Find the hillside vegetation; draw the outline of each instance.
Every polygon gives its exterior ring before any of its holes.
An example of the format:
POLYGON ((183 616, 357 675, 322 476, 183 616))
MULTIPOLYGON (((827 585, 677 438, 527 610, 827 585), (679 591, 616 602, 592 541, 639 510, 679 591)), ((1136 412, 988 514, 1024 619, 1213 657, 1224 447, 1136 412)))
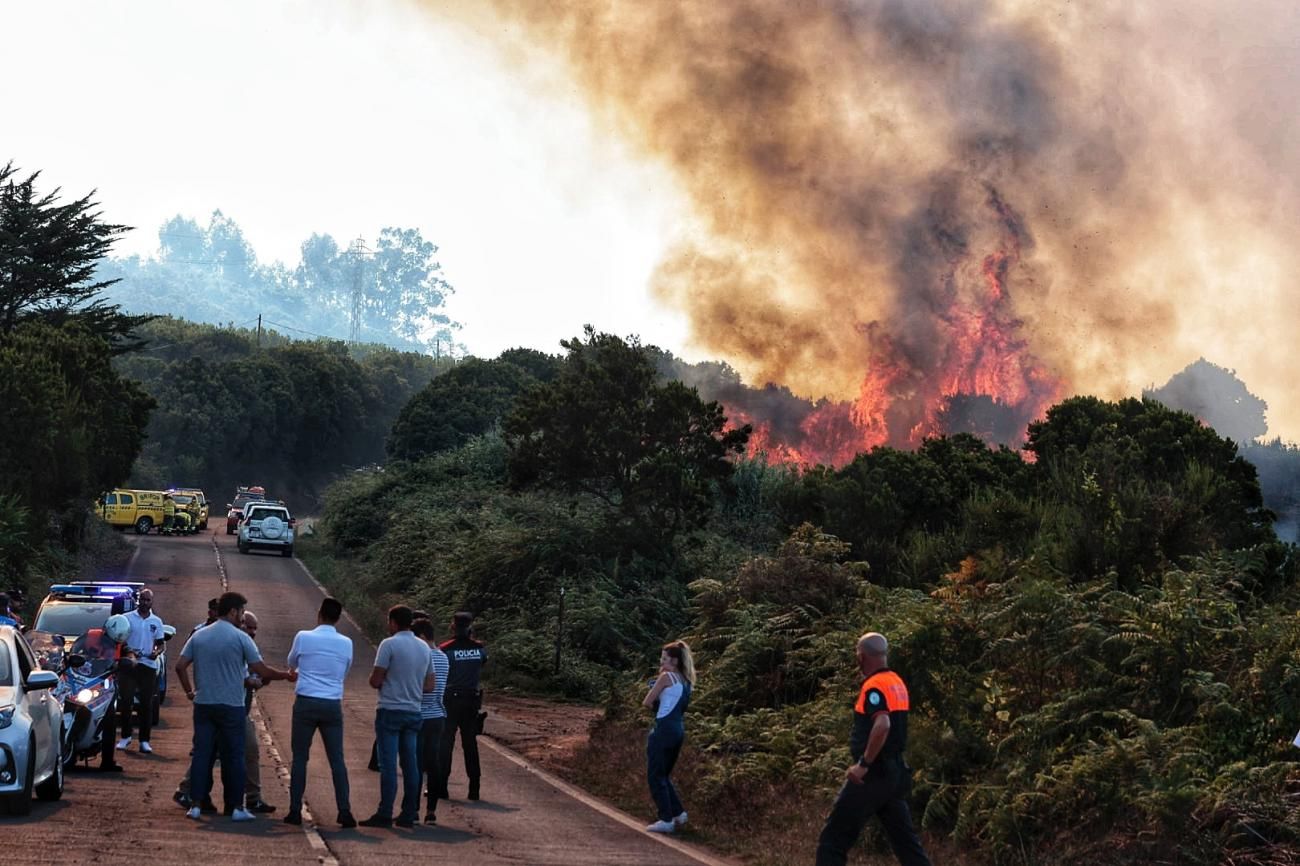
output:
POLYGON ((140 326, 134 332, 144 348, 116 359, 115 367, 122 375, 138 383, 157 403, 148 422, 143 450, 131 473, 130 484, 140 487, 201 486, 219 507, 238 484, 261 484, 299 510, 315 510, 321 490, 340 474, 384 460, 385 439, 403 406, 453 361, 371 345, 349 346, 341 342, 293 340, 276 333, 198 324, 162 317, 140 326))
POLYGON ((496 658, 495 680, 607 701, 609 711, 584 766, 609 769, 594 785, 628 803, 643 799, 635 748, 643 729, 634 706, 661 641, 684 635, 699 652, 700 682, 688 724, 688 798, 707 838, 773 864, 804 859, 845 764, 850 702, 856 687, 851 646, 864 629, 884 630, 914 693, 911 760, 918 772, 913 805, 934 846, 974 862, 1284 862, 1300 853, 1300 821, 1288 805, 1299 783, 1288 742, 1300 723, 1300 630, 1295 549, 1276 542, 1254 470, 1231 443, 1190 416, 1148 400, 1067 399, 1030 429, 1026 457, 964 435, 929 440, 915 453, 878 448, 840 469, 794 469, 732 458, 747 432, 726 427, 719 408, 652 374, 652 352, 591 330, 541 377, 501 359, 464 380, 460 393, 446 377, 423 402, 449 412, 485 385, 499 406, 506 391, 520 394, 495 430, 475 420, 422 451, 399 423, 390 452, 417 456, 336 483, 325 499, 325 539, 338 563, 378 605, 409 599, 445 618, 456 608, 472 608, 496 658))

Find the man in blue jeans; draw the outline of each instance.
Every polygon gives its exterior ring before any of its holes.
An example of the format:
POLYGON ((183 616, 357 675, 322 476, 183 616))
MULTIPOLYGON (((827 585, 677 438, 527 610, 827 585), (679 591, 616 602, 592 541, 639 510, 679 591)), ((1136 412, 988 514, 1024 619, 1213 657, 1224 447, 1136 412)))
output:
POLYGON ((381 800, 376 813, 360 824, 369 827, 413 827, 418 817, 421 781, 420 742, 422 697, 424 692, 434 690, 436 682, 435 671, 428 645, 411 631, 413 611, 405 605, 396 605, 388 611, 389 637, 380 644, 369 681, 371 686, 379 690, 375 725, 378 761, 380 766, 381 800), (393 813, 397 790, 397 770, 400 762, 403 784, 402 810, 394 821, 393 813))
POLYGON ((315 630, 297 632, 288 657, 289 668, 297 672, 296 697, 292 713, 292 763, 289 812, 284 819, 287 824, 301 825, 308 759, 315 734, 319 729, 331 770, 340 826, 347 829, 357 826, 350 807, 350 788, 343 751, 344 742, 342 701, 345 679, 353 660, 353 640, 338 632, 336 627, 343 610, 342 603, 330 596, 321 602, 315 630))
POLYGON ((186 695, 194 704, 193 718, 194 730, 191 766, 191 806, 186 817, 197 820, 201 814, 200 804, 209 798, 212 786, 213 750, 220 754, 225 812, 236 821, 251 821, 255 816, 244 807, 245 781, 245 678, 254 672, 266 683, 276 680, 296 680, 296 674, 272 668, 264 663, 251 637, 240 628, 248 600, 238 593, 228 591, 218 599, 217 621, 193 634, 182 650, 176 673, 186 695), (189 675, 191 665, 195 669, 200 689, 196 694, 189 675))

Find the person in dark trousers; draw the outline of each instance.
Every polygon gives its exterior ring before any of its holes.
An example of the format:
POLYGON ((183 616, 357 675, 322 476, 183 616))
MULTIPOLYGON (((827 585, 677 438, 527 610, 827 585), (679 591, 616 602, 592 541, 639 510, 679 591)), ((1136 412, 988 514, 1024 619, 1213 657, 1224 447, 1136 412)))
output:
POLYGON ((655 709, 656 717, 647 741, 647 779, 659 819, 645 828, 650 832, 671 833, 686 824, 688 817, 670 777, 684 742, 684 714, 688 707, 695 679, 693 660, 688 645, 680 640, 665 645, 661 651, 659 672, 643 702, 643 706, 655 709))
POLYGON ((242 628, 247 599, 237 592, 227 592, 218 599, 218 620, 211 625, 196 631, 183 648, 176 669, 178 679, 188 699, 193 703, 194 747, 191 762, 191 806, 186 816, 196 820, 202 815, 201 804, 210 796, 212 785, 213 750, 218 751, 221 760, 225 812, 236 821, 251 821, 255 816, 245 808, 245 754, 246 680, 251 672, 257 674, 263 682, 278 680, 296 681, 296 674, 275 669, 265 664, 253 640, 242 628), (195 671, 198 687, 196 693, 190 675, 191 666, 195 671))
POLYGON ((434 671, 428 645, 411 632, 412 610, 404 605, 396 605, 388 611, 389 637, 380 644, 369 680, 370 685, 379 691, 375 724, 378 759, 380 767, 380 804, 375 814, 359 823, 367 827, 412 827, 418 818, 421 778, 419 750, 422 694, 433 690, 435 683, 434 671), (393 813, 396 798, 399 762, 403 784, 403 795, 400 814, 394 820, 393 813))
POLYGON ((865 677, 854 708, 854 722, 850 740, 850 755, 854 762, 846 771, 846 780, 822 829, 816 854, 816 866, 844 866, 851 848, 872 816, 879 816, 895 856, 903 866, 929 866, 930 862, 914 830, 906 798, 911 786, 911 769, 904 761, 910 700, 906 685, 900 676, 888 668, 888 642, 882 634, 871 632, 858 639, 856 653, 859 669, 865 677))
POLYGON ((420 737, 421 765, 425 780, 427 804, 425 824, 430 825, 436 824, 436 807, 439 797, 438 786, 443 784, 440 759, 441 741, 446 719, 446 713, 443 701, 449 666, 448 658, 435 641, 435 634, 432 622, 427 617, 414 620, 411 630, 429 645, 436 683, 432 691, 425 691, 422 696, 421 715, 422 724, 420 737))
POLYGON ((139 751, 147 754, 153 752, 150 742, 154 701, 157 694, 159 656, 165 641, 163 620, 153 612, 153 592, 149 589, 142 589, 139 594, 136 608, 124 614, 131 626, 125 648, 135 663, 118 675, 118 709, 121 725, 121 738, 116 745, 117 750, 126 750, 132 741, 132 719, 137 716, 139 732, 139 751))
POLYGON ((481 775, 477 739, 481 722, 479 716, 482 704, 481 671, 489 656, 486 647, 472 636, 473 614, 462 611, 455 614, 451 623, 454 637, 438 646, 448 657, 449 668, 444 698, 446 717, 439 758, 441 779, 437 794, 440 798, 450 799, 447 784, 451 769, 451 762, 457 731, 460 735, 468 784, 468 800, 479 800, 481 775))
POLYGON ((321 601, 315 630, 297 632, 288 656, 288 666, 297 672, 296 696, 292 714, 292 763, 289 810, 284 819, 287 824, 302 825, 301 809, 305 790, 308 760, 314 735, 319 730, 330 766, 340 827, 347 829, 357 826, 350 807, 350 788, 344 753, 344 719, 342 705, 345 679, 353 660, 353 644, 351 639, 336 630, 343 611, 343 604, 332 596, 321 601))

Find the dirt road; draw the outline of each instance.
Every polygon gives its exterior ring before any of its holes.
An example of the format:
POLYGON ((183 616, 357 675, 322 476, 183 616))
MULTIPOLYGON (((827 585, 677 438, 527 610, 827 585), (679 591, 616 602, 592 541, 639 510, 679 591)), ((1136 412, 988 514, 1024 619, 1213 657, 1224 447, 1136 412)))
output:
MULTIPOLYGON (((641 831, 643 820, 631 818, 554 779, 499 744, 488 741, 482 749, 482 801, 469 802, 458 748, 450 786, 454 800, 438 805, 438 826, 410 830, 338 829, 325 752, 317 740, 310 760, 306 804, 311 816, 298 828, 279 821, 286 807, 292 684, 274 683, 260 691, 254 711, 261 733, 263 797, 280 808, 275 814, 244 825, 206 814, 200 822, 189 821, 170 797, 186 767, 191 734, 190 707, 177 686, 169 697, 151 741, 156 753, 118 752, 127 772, 116 776, 90 771, 71 772, 63 801, 36 804, 30 819, 3 818, 5 863, 91 863, 129 857, 152 863, 318 863, 359 864, 429 860, 476 864, 561 864, 685 866, 723 862, 698 849, 641 831)), ((267 662, 282 668, 295 632, 312 626, 322 592, 298 561, 267 553, 240 555, 221 525, 215 533, 183 538, 143 537, 126 571, 105 577, 142 580, 155 590, 157 612, 180 632, 169 648, 172 665, 186 634, 204 617, 206 600, 221 593, 224 583, 247 596, 260 621, 258 643, 267 662)), ((371 814, 378 803, 378 774, 366 770, 373 733, 375 695, 366 682, 375 650, 352 623, 344 620, 339 629, 353 639, 355 659, 344 697, 346 745, 353 810, 358 818, 371 814)), ((506 729, 517 723, 499 714, 494 723, 506 729)))

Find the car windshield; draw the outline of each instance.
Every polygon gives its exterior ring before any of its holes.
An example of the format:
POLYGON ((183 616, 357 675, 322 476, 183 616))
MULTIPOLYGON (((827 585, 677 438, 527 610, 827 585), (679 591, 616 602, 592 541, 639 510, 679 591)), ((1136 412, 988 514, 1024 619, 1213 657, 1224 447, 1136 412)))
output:
POLYGON ((10 687, 14 685, 10 655, 7 648, 0 644, 0 687, 10 687))
POLYGON ((110 614, 110 604, 106 602, 79 602, 57 601, 44 604, 41 608, 32 629, 46 633, 62 635, 73 638, 83 635, 91 629, 102 627, 110 614))
POLYGON ((173 494, 173 500, 179 505, 187 505, 193 501, 193 497, 187 495, 177 494, 173 494))

